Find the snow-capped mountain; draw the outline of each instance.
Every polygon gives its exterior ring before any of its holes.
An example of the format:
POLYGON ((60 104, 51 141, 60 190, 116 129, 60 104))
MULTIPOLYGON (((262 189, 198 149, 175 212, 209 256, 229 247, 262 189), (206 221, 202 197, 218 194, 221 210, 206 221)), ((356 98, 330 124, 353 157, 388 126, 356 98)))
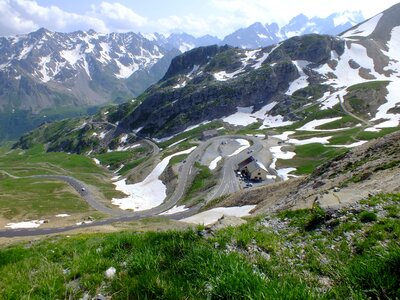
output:
MULTIPOLYGON (((26 35, 0 38, 0 107, 1 111, 23 109, 37 112, 45 108, 53 108, 59 106, 67 106, 72 104, 85 106, 98 104, 114 101, 119 97, 125 98, 137 95, 154 81, 148 82, 141 88, 133 89, 125 84, 127 78, 140 69, 150 73, 152 69, 163 57, 169 60, 178 53, 167 50, 135 33, 125 33, 99 34, 93 31, 83 32, 64 33, 52 32, 45 29, 41 29, 26 35)), ((158 78, 162 78, 164 70, 160 70, 158 78)))
POLYGON ((310 19, 302 14, 295 17, 287 24, 280 29, 277 23, 266 24, 264 25, 259 22, 255 23, 248 27, 240 29, 229 35, 224 38, 223 43, 234 46, 243 48, 252 49, 272 45, 292 37, 312 33, 337 35, 346 30, 363 21, 364 19, 361 12, 356 12, 344 11, 346 12, 332 14, 326 18, 314 17, 310 19))
POLYGON ((197 47, 206 46, 216 44, 220 44, 221 40, 216 37, 209 35, 202 36, 197 38, 189 34, 185 33, 174 33, 170 35, 166 36, 158 33, 153 33, 149 34, 140 34, 145 38, 152 41, 166 49, 173 49, 173 48, 177 49, 182 53, 197 47))
POLYGON ((213 46, 195 49, 173 59, 170 67, 162 81, 148 90, 141 105, 134 111, 124 118, 120 125, 127 129, 139 130, 139 134, 161 138, 167 137, 204 122, 221 119, 234 125, 247 125, 260 122, 260 129, 289 125, 308 116, 312 111, 306 110, 310 105, 321 110, 341 108, 353 116, 354 127, 359 123, 369 127, 365 131, 378 131, 383 128, 400 126, 400 57, 397 50, 400 44, 400 3, 336 37, 314 34, 292 37, 273 46, 251 50, 213 46))

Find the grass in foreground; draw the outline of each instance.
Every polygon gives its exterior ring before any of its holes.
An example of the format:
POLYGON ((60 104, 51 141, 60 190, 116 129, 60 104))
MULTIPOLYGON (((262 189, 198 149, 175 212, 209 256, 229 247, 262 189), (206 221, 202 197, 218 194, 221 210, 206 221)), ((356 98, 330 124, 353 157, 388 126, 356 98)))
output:
POLYGON ((399 206, 400 194, 375 196, 349 209, 343 209, 331 214, 317 207, 311 210, 289 211, 276 215, 250 219, 248 223, 236 228, 229 228, 207 235, 192 230, 158 233, 152 232, 139 234, 132 232, 96 235, 82 235, 69 238, 53 238, 27 246, 23 244, 0 249, 0 293, 4 299, 50 299, 61 298, 72 299, 99 294, 110 296, 114 299, 350 299, 397 299, 400 295, 400 250, 399 237, 400 233, 399 210, 392 209, 399 206), (105 271, 113 266, 116 270, 114 278, 106 278, 105 271))

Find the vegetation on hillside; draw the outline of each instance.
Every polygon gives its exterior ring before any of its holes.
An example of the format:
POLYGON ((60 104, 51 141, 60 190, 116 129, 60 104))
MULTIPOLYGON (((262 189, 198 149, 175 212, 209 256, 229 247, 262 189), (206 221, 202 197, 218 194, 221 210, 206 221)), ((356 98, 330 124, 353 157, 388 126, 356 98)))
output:
POLYGON ((79 235, 67 238, 57 237, 34 243, 14 245, 0 250, 0 291, 3 299, 43 299, 92 297, 99 294, 117 299, 272 299, 393 299, 400 297, 400 242, 400 212, 399 208, 400 194, 389 194, 376 196, 337 211, 326 211, 316 206, 312 210, 284 211, 279 214, 250 219, 248 223, 236 228, 229 227, 219 231, 201 228, 194 230, 140 233, 130 232, 90 235, 79 235))

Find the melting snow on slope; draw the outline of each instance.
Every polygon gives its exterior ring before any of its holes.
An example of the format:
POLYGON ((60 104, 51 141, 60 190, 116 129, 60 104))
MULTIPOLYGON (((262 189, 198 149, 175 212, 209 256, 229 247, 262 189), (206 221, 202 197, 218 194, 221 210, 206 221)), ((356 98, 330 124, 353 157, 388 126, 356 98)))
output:
POLYGON ((183 212, 189 209, 190 208, 186 208, 185 205, 177 206, 175 204, 175 206, 168 210, 163 212, 163 213, 158 214, 161 215, 169 215, 177 213, 183 212))
POLYGON ((269 115, 264 119, 263 124, 259 129, 264 129, 268 128, 281 127, 287 126, 292 124, 295 122, 289 121, 285 121, 283 116, 279 115, 273 116, 269 115))
POLYGON ((237 141, 240 145, 240 146, 236 151, 229 155, 227 156, 230 157, 234 156, 238 154, 249 147, 250 147, 250 145, 249 141, 248 141, 244 139, 238 139, 234 140, 237 141))
POLYGON ((289 179, 291 177, 297 177, 297 176, 289 174, 290 173, 296 170, 295 168, 284 168, 282 169, 276 170, 278 174, 279 177, 281 177, 281 179, 285 181, 289 179))
MULTIPOLYGON (((270 148, 270 151, 273 157, 273 160, 270 166, 270 168, 276 169, 276 163, 278 159, 282 159, 286 160, 291 159, 297 154, 294 152, 286 151, 282 151, 282 146, 275 146, 270 148)), ((282 169, 276 170, 278 174, 278 176, 282 178, 284 180, 288 180, 289 178, 288 172, 289 173, 296 170, 295 168, 284 168, 282 169)), ((297 176, 291 175, 289 176, 293 177, 297 176)))
MULTIPOLYGON (((285 160, 292 159, 296 154, 295 152, 287 151, 282 151, 282 146, 275 146, 270 148, 270 151, 274 159, 284 159, 285 160)), ((277 160, 273 160, 275 161, 275 163, 272 163, 270 167, 272 168, 276 168, 276 161, 277 160)))
POLYGON ((289 87, 288 91, 284 94, 289 95, 293 95, 293 93, 308 86, 309 85, 308 80, 308 76, 304 73, 303 68, 307 67, 310 63, 310 62, 302 60, 296 60, 298 61, 293 61, 293 63, 296 67, 298 70, 300 77, 292 82, 289 87))
POLYGON ((325 144, 329 144, 329 140, 333 137, 332 136, 328 136, 326 137, 315 137, 307 139, 302 140, 294 139, 290 139, 286 142, 296 145, 303 145, 315 143, 325 144))
POLYGON ((216 157, 213 161, 212 160, 209 166, 210 171, 211 170, 214 170, 217 166, 218 162, 223 158, 220 156, 216 157))
POLYGON ((243 68, 238 70, 231 73, 226 73, 226 71, 223 71, 216 73, 213 74, 214 78, 218 81, 226 81, 233 78, 235 76, 239 74, 244 72, 243 68))
POLYGON ((115 62, 117 65, 119 69, 119 72, 115 74, 116 77, 120 79, 127 78, 129 77, 135 72, 139 69, 139 67, 138 65, 134 63, 130 64, 127 66, 123 64, 117 60, 115 60, 115 62))
POLYGON ((189 138, 185 138, 183 139, 173 143, 166 148, 171 148, 175 146, 175 145, 179 145, 178 144, 183 142, 189 138))
POLYGON ((387 43, 388 50, 387 52, 383 51, 384 54, 391 58, 391 60, 388 65, 388 66, 383 69, 386 70, 392 70, 396 72, 400 73, 400 52, 398 51, 400 48, 400 26, 398 26, 393 28, 391 34, 391 38, 387 43))
POLYGON ((196 147, 189 148, 190 149, 173 154, 163 159, 147 177, 141 182, 133 184, 126 184, 126 178, 113 183, 116 185, 116 190, 120 191, 128 195, 127 197, 120 199, 112 198, 112 204, 119 206, 122 210, 133 209, 131 210, 139 211, 153 208, 162 204, 166 197, 166 187, 159 178, 167 166, 171 158, 178 155, 191 153, 196 147))
POLYGON ((253 67, 251 68, 257 69, 261 68, 262 64, 268 57, 271 54, 282 44, 280 43, 279 43, 272 48, 270 52, 266 53, 263 53, 263 56, 261 58, 257 59, 255 64, 251 66, 253 67))
POLYGON ((295 133, 295 131, 286 131, 279 135, 275 135, 271 137, 274 138, 276 138, 281 140, 284 141, 288 140, 290 134, 291 135, 295 133))
POLYGON ((253 106, 247 107, 237 107, 237 112, 227 117, 223 118, 223 121, 233 125, 240 126, 245 126, 249 125, 258 121, 258 119, 263 120, 268 117, 265 115, 271 110, 274 108, 277 103, 278 102, 272 102, 262 107, 259 111, 252 113, 252 112, 254 108, 253 106))
POLYGON ((96 158, 92 158, 92 159, 95 163, 96 165, 100 165, 101 164, 99 160, 96 158))
POLYGON ((62 214, 57 214, 56 217, 61 217, 62 218, 71 216, 68 214, 64 213, 62 214))
POLYGON ((359 68, 355 69, 351 68, 348 61, 352 60, 359 64, 361 68, 362 67, 369 70, 369 73, 377 79, 382 79, 387 80, 387 78, 379 73, 375 72, 375 68, 373 59, 369 57, 367 53, 367 49, 363 46, 359 44, 355 43, 351 43, 349 49, 347 45, 344 52, 339 58, 335 51, 332 51, 331 58, 337 61, 337 66, 333 69, 327 64, 322 65, 314 69, 314 70, 327 78, 330 78, 327 83, 339 86, 339 87, 350 86, 359 83, 366 82, 367 80, 359 75, 359 68), (337 77, 332 79, 328 75, 332 73, 337 77))
POLYGON ((15 223, 9 223, 4 227, 14 229, 33 228, 37 228, 45 222, 44 220, 33 220, 31 221, 27 221, 15 223))
MULTIPOLYGON (((332 118, 324 119, 314 120, 308 123, 297 129, 295 130, 300 131, 330 131, 328 130, 324 130, 314 129, 317 127, 334 121, 342 119, 342 117, 334 117, 336 118, 332 118)), ((335 130, 337 130, 336 128, 335 130)), ((341 128, 340 130, 342 130, 341 128)))
POLYGON ((372 121, 382 120, 383 119, 387 121, 374 126, 374 128, 380 128, 395 127, 399 126, 400 120, 400 114, 395 114, 389 113, 389 109, 396 107, 400 104, 400 96, 399 81, 391 82, 387 85, 388 94, 386 97, 387 102, 380 106, 375 116, 372 121))
POLYGON ((200 224, 209 225, 214 223, 218 221, 221 217, 225 216, 229 216, 242 217, 250 215, 250 211, 254 209, 257 205, 245 205, 247 206, 235 207, 220 207, 216 208, 206 211, 200 213, 184 219, 179 220, 187 223, 200 224))
POLYGON ((76 48, 69 50, 64 50, 60 52, 60 54, 71 66, 75 65, 77 61, 81 59, 83 57, 80 53, 81 47, 81 45, 77 45, 76 48))
POLYGON ((359 146, 364 144, 368 142, 369 141, 358 141, 360 142, 356 142, 352 144, 346 145, 329 145, 329 147, 347 148, 351 148, 359 146))
POLYGON ((51 57, 49 56, 45 56, 47 57, 41 57, 38 66, 38 72, 40 72, 41 76, 41 81, 43 82, 47 82, 51 80, 52 78, 53 77, 49 76, 50 71, 47 66, 47 62, 48 64, 51 60, 51 57))
POLYGON ((370 35, 375 29, 379 21, 383 15, 384 14, 380 13, 367 21, 361 24, 352 30, 348 31, 342 36, 346 38, 350 38, 353 36, 361 36, 366 37, 370 35))
POLYGON ((244 72, 246 67, 250 64, 250 60, 254 60, 256 58, 256 54, 262 50, 258 49, 256 50, 251 50, 245 51, 245 57, 241 59, 242 64, 241 68, 231 73, 228 73, 225 71, 218 72, 213 74, 215 79, 218 81, 226 81, 233 78, 234 77, 239 74, 244 72))

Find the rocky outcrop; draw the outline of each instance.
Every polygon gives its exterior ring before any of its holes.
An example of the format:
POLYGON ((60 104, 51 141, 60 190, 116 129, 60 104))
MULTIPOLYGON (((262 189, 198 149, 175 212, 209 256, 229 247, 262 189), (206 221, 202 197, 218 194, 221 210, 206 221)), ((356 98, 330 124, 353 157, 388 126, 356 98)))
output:
MULTIPOLYGON (((119 125, 128 130, 142 128, 138 134, 157 138, 169 136, 184 130, 189 126, 231 115, 237 111, 237 107, 252 107, 256 111, 273 100, 284 103, 290 100, 285 94, 290 84, 301 75, 293 61, 300 60, 306 60, 316 65, 326 63, 331 57, 331 52, 335 51, 340 55, 344 50, 344 42, 333 37, 316 35, 305 36, 292 38, 284 42, 272 52, 271 47, 258 50, 253 54, 237 48, 212 46, 195 49, 173 59, 171 65, 163 79, 156 85, 147 90, 143 96, 143 101, 140 106, 123 120, 119 125), (222 80, 217 76, 226 76, 222 80), (261 60, 268 55, 268 59, 261 60)), ((308 75, 311 81, 319 82, 310 71, 308 75)))

